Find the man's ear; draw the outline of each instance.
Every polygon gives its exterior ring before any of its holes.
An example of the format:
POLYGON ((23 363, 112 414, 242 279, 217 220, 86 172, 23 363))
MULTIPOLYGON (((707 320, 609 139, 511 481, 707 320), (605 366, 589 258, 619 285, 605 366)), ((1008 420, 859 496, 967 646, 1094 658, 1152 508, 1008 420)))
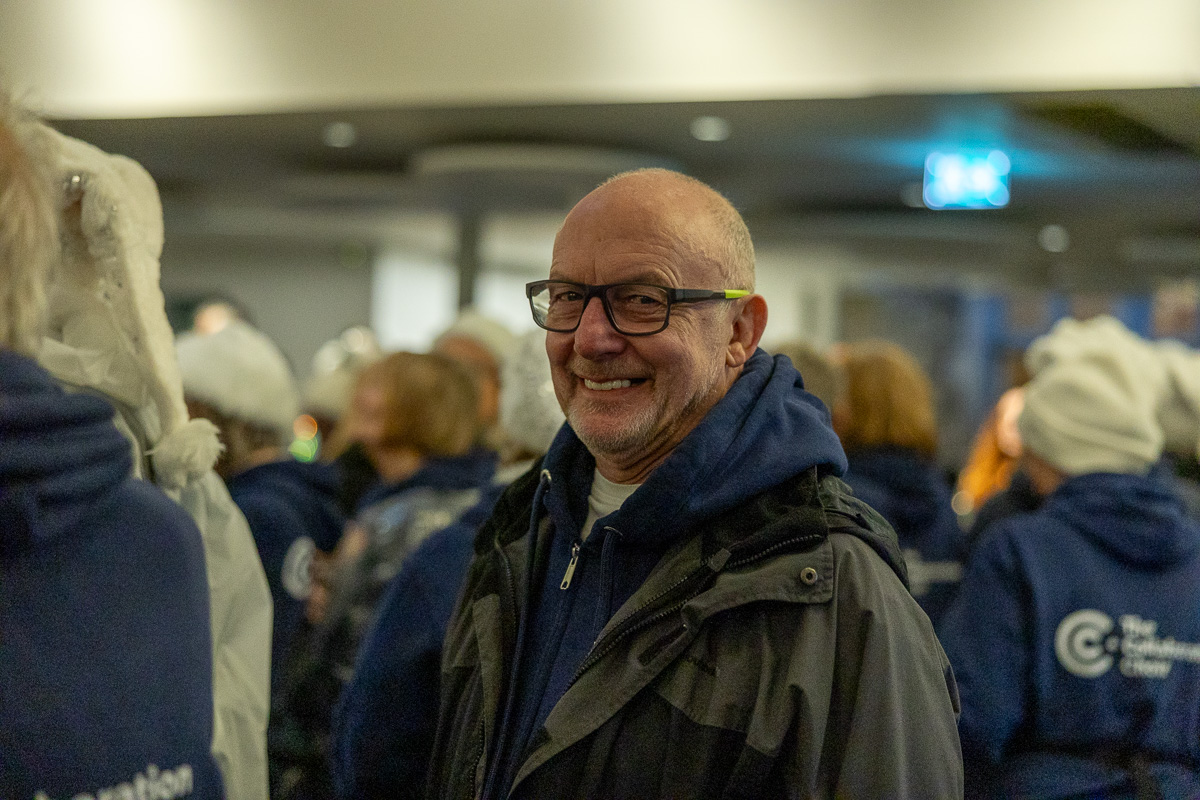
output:
POLYGON ((746 362, 756 349, 765 329, 768 315, 766 300, 760 295, 755 294, 744 298, 733 320, 732 335, 727 349, 726 366, 730 368, 739 368, 746 362))

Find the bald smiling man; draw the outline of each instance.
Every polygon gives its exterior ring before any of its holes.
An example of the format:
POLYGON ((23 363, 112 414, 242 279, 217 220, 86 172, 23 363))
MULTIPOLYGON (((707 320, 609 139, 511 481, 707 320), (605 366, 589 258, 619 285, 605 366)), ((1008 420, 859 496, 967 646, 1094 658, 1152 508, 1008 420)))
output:
POLYGON ((910 596, 895 533, 838 480, 847 464, 824 407, 809 394, 789 361, 757 349, 767 321, 767 302, 754 292, 754 252, 744 221, 726 199, 697 180, 662 169, 619 174, 588 195, 571 211, 556 238, 549 278, 527 285, 533 318, 543 329, 556 395, 568 419, 542 462, 509 488, 476 539, 476 556, 444 645, 440 720, 427 789, 429 798, 949 798, 962 796, 961 756, 956 728, 957 694, 950 668, 927 618, 910 596))

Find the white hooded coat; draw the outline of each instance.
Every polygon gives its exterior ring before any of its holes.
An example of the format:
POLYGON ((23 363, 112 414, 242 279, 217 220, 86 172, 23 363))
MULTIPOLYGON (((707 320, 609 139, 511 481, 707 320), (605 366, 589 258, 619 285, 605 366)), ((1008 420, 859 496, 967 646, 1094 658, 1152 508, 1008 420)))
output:
POLYGON ((188 421, 173 342, 158 281, 163 234, 162 211, 154 181, 137 163, 43 128, 56 177, 61 180, 65 255, 50 291, 49 331, 37 358, 63 384, 107 396, 118 409, 117 426, 131 439, 136 474, 156 483, 187 510, 202 532, 210 597, 213 656, 214 718, 213 752, 222 774, 229 799, 267 800, 266 726, 268 713, 272 609, 268 585, 248 527, 212 466, 220 450, 214 426, 202 420, 188 421))

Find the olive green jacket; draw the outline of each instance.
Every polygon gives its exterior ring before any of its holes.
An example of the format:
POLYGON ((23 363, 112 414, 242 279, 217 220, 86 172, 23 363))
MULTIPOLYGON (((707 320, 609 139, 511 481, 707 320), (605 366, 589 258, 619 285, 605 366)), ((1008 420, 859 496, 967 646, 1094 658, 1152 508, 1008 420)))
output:
MULTIPOLYGON (((962 796, 962 765, 956 723, 958 700, 953 674, 927 618, 905 588, 905 572, 894 532, 837 479, 809 471, 706 523, 667 553, 642 586, 608 623, 571 685, 525 753, 510 796, 536 798, 954 798, 962 796)), ((477 553, 443 649, 441 713, 426 794, 431 798, 479 797, 496 745, 513 663, 516 632, 550 536, 544 523, 529 532, 537 470, 510 486, 476 543, 477 553)))

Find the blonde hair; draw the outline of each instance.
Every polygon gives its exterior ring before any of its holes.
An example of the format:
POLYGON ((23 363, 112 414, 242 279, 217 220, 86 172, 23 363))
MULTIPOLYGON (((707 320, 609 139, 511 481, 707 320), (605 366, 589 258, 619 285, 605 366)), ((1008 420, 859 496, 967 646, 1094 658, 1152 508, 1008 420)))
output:
POLYGON ((876 446, 893 446, 913 449, 931 459, 937 455, 937 427, 931 382, 914 357, 898 345, 880 340, 870 340, 842 346, 841 351, 846 380, 846 398, 847 412, 839 422, 837 431, 847 451, 876 446))
POLYGON ((0 346, 29 355, 36 354, 42 334, 46 310, 46 286, 59 251, 58 223, 48 161, 34 142, 35 119, 15 105, 8 96, 0 92, 0 346))
POLYGON ((423 456, 452 456, 465 454, 478 439, 481 429, 475 380, 465 368, 448 357, 435 353, 422 354, 398 351, 364 368, 357 381, 357 389, 369 386, 383 390, 386 413, 383 444, 410 447, 423 456))

